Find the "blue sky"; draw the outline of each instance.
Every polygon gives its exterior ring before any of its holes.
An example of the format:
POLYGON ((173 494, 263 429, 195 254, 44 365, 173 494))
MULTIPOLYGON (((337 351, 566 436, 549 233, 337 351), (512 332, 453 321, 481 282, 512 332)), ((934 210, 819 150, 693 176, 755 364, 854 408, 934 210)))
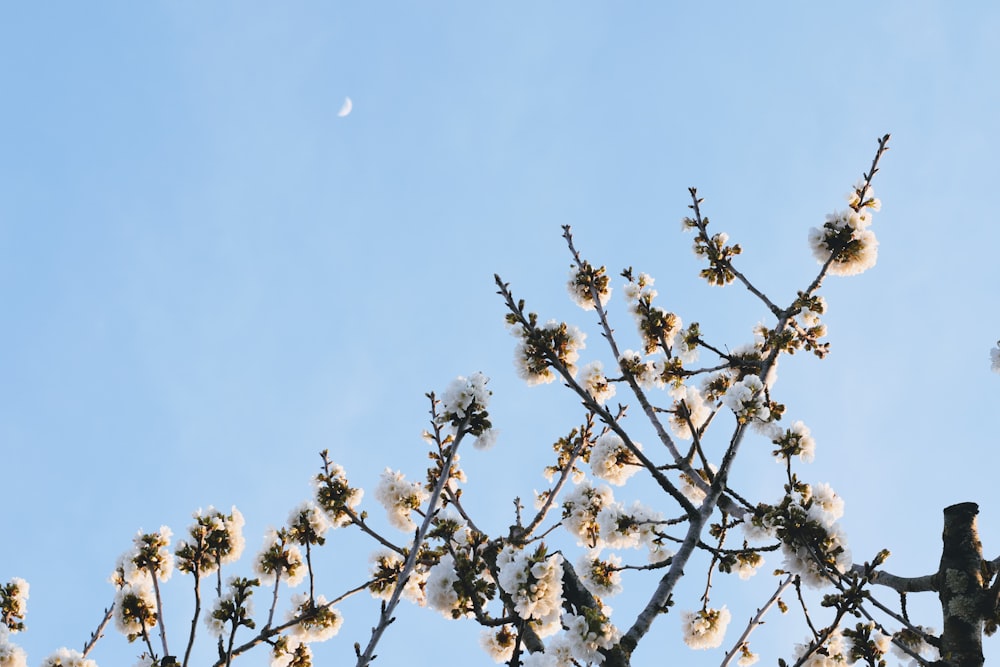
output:
MULTIPOLYGON (((874 224, 881 243, 879 265, 861 277, 827 281, 831 356, 822 363, 800 355, 783 361, 777 391, 793 418, 805 420, 818 440, 818 459, 802 475, 832 484, 848 502, 844 524, 859 559, 888 546, 896 574, 923 574, 937 567, 941 509, 954 501, 979 501, 986 555, 1000 553, 993 433, 1000 380, 989 373, 988 350, 1000 336, 996 300, 995 163, 1000 141, 995 69, 1000 12, 988 3, 913 2, 697 6, 693 3, 297 3, 91 2, 0 7, 0 295, 7 314, 0 335, 1 581, 17 575, 32 582, 27 632, 18 637, 34 665, 56 647, 82 645, 114 593, 105 579, 136 530, 169 525, 180 535, 197 507, 237 505, 247 517, 248 552, 303 498, 325 448, 369 494, 386 465, 423 477, 426 392, 477 369, 492 377, 494 422, 503 431, 495 450, 464 453, 471 502, 498 532, 511 522, 510 499, 540 487, 549 444, 581 419, 573 399, 555 386, 525 388, 516 378, 492 276, 498 271, 540 315, 593 325, 565 296, 568 261, 559 225, 572 224, 578 245, 593 263, 650 272, 670 308, 732 347, 747 341, 764 311, 739 289, 713 290, 697 282, 698 267, 677 221, 687 212, 687 186, 698 186, 713 224, 744 245, 741 267, 778 301, 787 301, 813 277, 806 232, 836 207, 870 161, 877 135, 894 134, 875 187, 884 204, 874 224), (346 96, 355 100, 350 116, 336 117, 346 96)), ((446 624, 432 611, 404 608, 380 649, 382 664, 436 664, 441 650, 457 650, 469 664, 489 664, 471 624, 446 624)), ((327 551, 321 588, 335 593, 363 580, 370 545, 352 535, 337 535, 327 551)), ((360 598, 346 607, 342 634, 317 652, 327 661, 348 659, 375 620, 377 604, 360 598)), ((780 495, 778 471, 761 445, 747 449, 743 482, 767 501, 780 495)), ((677 619, 665 618, 633 664, 649 665, 678 644, 677 619)), ((736 625, 766 596, 771 583, 763 577, 727 597, 736 625)), ((113 631, 93 655, 102 665, 131 664, 129 648, 113 631)), ((775 622, 754 643, 771 662, 789 642, 775 622)), ((188 590, 174 579, 173 636, 181 640, 188 590)), ((684 653, 688 664, 716 664, 722 656, 684 653)), ((588 353, 610 362, 593 328, 588 353)), ((619 330, 632 327, 619 303, 619 330)), ((931 599, 927 622, 940 625, 931 599)), ((628 599, 610 603, 627 614, 628 599)))

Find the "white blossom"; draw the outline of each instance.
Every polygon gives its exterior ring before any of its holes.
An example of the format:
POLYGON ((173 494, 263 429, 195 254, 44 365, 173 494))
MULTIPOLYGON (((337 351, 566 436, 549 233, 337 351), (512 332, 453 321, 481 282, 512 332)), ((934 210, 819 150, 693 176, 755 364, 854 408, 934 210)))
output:
MULTIPOLYGON (((626 445, 620 436, 611 430, 598 437, 592 448, 589 457, 589 461, 593 474, 597 477, 617 486, 621 486, 640 469, 641 463, 632 451, 626 445)), ((640 452, 642 448, 639 443, 633 443, 640 452)))
POLYGON ((516 642, 516 634, 508 625, 502 625, 499 630, 488 629, 483 630, 480 636, 480 645, 490 656, 493 661, 498 664, 508 662, 512 657, 516 642))
POLYGON ((551 366, 552 362, 548 355, 554 355, 573 377, 577 371, 575 364, 579 358, 579 351, 585 348, 586 335, 575 326, 551 320, 544 325, 537 328, 538 335, 545 341, 539 348, 539 343, 530 340, 527 331, 519 325, 512 328, 512 334, 520 339, 515 348, 514 366, 519 376, 530 386, 545 383, 550 383, 557 377, 551 366), (554 340, 558 349, 548 349, 554 340))
MULTIPOLYGON (((836 628, 824 642, 821 647, 823 651, 816 650, 802 663, 803 667, 840 667, 851 662, 845 652, 845 647, 842 634, 836 628)), ((803 644, 797 644, 795 652, 796 658, 801 659, 810 648, 810 642, 803 644)))
POLYGON ((770 418, 770 412, 764 392, 764 386, 760 379, 757 375, 748 375, 731 386, 723 397, 723 403, 733 411, 740 423, 749 423, 753 421, 767 422, 770 418))
POLYGON ((406 532, 411 532, 417 528, 411 517, 411 512, 421 506, 428 499, 429 494, 419 482, 406 482, 404 474, 386 468, 381 475, 375 491, 376 500, 386 509, 390 523, 395 527, 406 532))
POLYGON ((581 384, 584 388, 594 399, 600 405, 604 405, 606 401, 615 396, 616 392, 616 388, 614 384, 608 381, 603 372, 603 366, 600 361, 594 361, 585 365, 581 370, 581 384))
POLYGON ((829 274, 845 276, 857 275, 874 266, 877 261, 878 242, 873 232, 868 228, 871 223, 870 213, 849 209, 827 215, 826 222, 822 228, 812 228, 809 233, 809 242, 814 256, 819 263, 826 263, 833 254, 835 249, 839 251, 837 257, 829 266, 829 274), (845 237, 849 239, 846 247, 841 247, 839 240, 845 237))
POLYGON ((63 647, 47 657, 40 663, 39 667, 97 667, 97 663, 93 660, 85 658, 81 652, 63 647))
POLYGON ((593 294, 593 287, 597 290, 599 302, 602 306, 606 305, 611 296, 612 289, 607 283, 607 279, 603 267, 595 271, 589 264, 585 263, 585 267, 575 267, 571 269, 567 283, 567 289, 574 303, 586 311, 595 310, 595 305, 593 294), (595 274, 604 284, 591 286, 593 280, 591 276, 595 274))
POLYGON ((692 423, 696 430, 701 428, 711 414, 712 409, 704 400, 697 388, 689 386, 683 386, 671 390, 670 394, 675 400, 671 413, 669 422, 672 431, 680 439, 691 439, 693 435, 691 429, 692 423))
POLYGON ((808 513, 809 518, 816 521, 829 528, 844 514, 844 500, 836 494, 830 485, 825 483, 811 485, 811 503, 808 513))
POLYGON ((783 430, 775 424, 771 425, 775 427, 770 435, 773 443, 778 446, 775 451, 775 460, 780 463, 785 463, 788 457, 797 455, 802 462, 811 463, 815 457, 815 442, 811 435, 811 430, 800 420, 795 422, 788 428, 783 430))
POLYGON ((589 482, 584 481, 567 492, 563 499, 563 525, 572 535, 576 536, 580 545, 596 548, 603 544, 598 517, 602 509, 615 503, 611 489, 604 485, 597 487, 592 486, 589 482))
POLYGON ((143 628, 148 629, 152 628, 156 620, 156 602, 151 578, 147 577, 133 582, 122 582, 116 594, 113 613, 116 627, 123 635, 141 635, 143 628))
POLYGON ((295 543, 288 541, 287 537, 273 529, 269 529, 265 535, 264 542, 261 550, 256 557, 253 564, 255 573, 264 584, 273 584, 277 575, 281 581, 285 581, 289 587, 297 587, 303 580, 307 573, 307 569, 300 549, 295 543))
POLYGON ((303 643, 324 642, 336 635, 343 623, 343 617, 341 613, 329 605, 324 595, 316 595, 314 600, 310 600, 308 594, 302 593, 292 597, 292 606, 287 615, 287 620, 291 621, 298 617, 303 619, 290 630, 291 636, 303 643))
POLYGON ((628 510, 621 503, 613 503, 604 507, 597 516, 597 521, 604 546, 614 549, 635 548, 643 546, 648 546, 656 539, 655 528, 664 521, 662 514, 650 509, 635 501, 628 510))
MULTIPOLYGON (((585 616, 571 613, 565 613, 563 619, 566 629, 564 636, 574 658, 583 664, 601 664, 604 659, 601 649, 611 649, 620 637, 620 633, 614 625, 606 619, 607 613, 602 614, 606 617, 599 623, 590 624, 585 616)), ((606 607, 604 612, 608 612, 606 607)))
POLYGON ((10 641, 10 636, 11 632, 4 623, 0 623, 0 667, 27 667, 27 655, 24 649, 10 641))
MULTIPOLYGON (((372 567, 371 573, 373 578, 385 577, 386 578, 368 587, 372 596, 388 601, 391 597, 397 581, 397 576, 404 566, 403 557, 396 552, 385 549, 377 551, 370 556, 372 567)), ((428 571, 418 566, 410 574, 403 588, 402 597, 420 606, 424 606, 427 602, 425 588, 428 575, 428 571)))
MULTIPOLYGON (((687 473, 681 473, 679 491, 696 506, 700 505, 706 496, 706 491, 687 473)), ((702 482, 708 484, 708 475, 702 470, 695 470, 702 482)), ((718 469, 716 465, 710 463, 709 468, 713 475, 718 469)))
POLYGON ((514 610, 522 619, 540 621, 536 626, 536 632, 543 637, 558 631, 561 627, 559 621, 562 605, 562 557, 559 553, 546 555, 543 549, 530 553, 508 546, 498 554, 497 562, 499 573, 498 585, 510 595, 514 605, 514 610))
POLYGON ((460 610, 460 600, 454 586, 459 580, 454 568, 454 558, 449 554, 442 556, 439 562, 430 569, 425 583, 425 593, 428 606, 438 611, 446 618, 455 618, 452 612, 460 610))
POLYGON ((682 620, 683 641, 692 649, 706 649, 715 648, 721 645, 728 625, 731 619, 731 615, 726 606, 719 609, 708 608, 695 612, 683 612, 681 616, 682 620))
POLYGON ((617 555, 609 554, 605 559, 599 558, 599 552, 591 551, 589 553, 582 555, 577 563, 577 572, 581 580, 589 591, 599 597, 614 596, 622 591, 620 566, 622 560, 617 555))

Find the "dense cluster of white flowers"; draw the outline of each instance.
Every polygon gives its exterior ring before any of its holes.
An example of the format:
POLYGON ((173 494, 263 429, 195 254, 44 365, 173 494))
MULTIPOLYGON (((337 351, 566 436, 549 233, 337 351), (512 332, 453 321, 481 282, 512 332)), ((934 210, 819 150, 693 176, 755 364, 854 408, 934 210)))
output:
POLYGON ((685 365, 694 363, 699 359, 698 333, 697 324, 693 324, 686 329, 681 329, 674 343, 672 351, 680 360, 685 365))
POLYGON ((567 289, 573 301, 584 310, 595 310, 594 292, 596 292, 599 302, 603 307, 611 297, 612 290, 610 286, 605 267, 594 269, 588 262, 583 262, 581 266, 571 269, 567 284, 567 289))
POLYGON ((300 544, 322 544, 324 540, 324 535, 331 526, 331 522, 327 516, 315 502, 308 500, 291 510, 288 520, 288 528, 291 539, 300 544))
POLYGON ((572 487, 564 496, 562 504, 563 512, 563 525, 570 533, 576 537, 579 545, 596 548, 603 544, 601 537, 601 530, 597 518, 603 509, 615 504, 613 493, 609 487, 604 485, 595 487, 586 480, 572 487))
POLYGON ((114 618, 117 630, 132 639, 140 636, 154 626, 157 618, 156 607, 156 601, 151 579, 146 578, 136 581, 122 581, 116 593, 114 607, 114 618))
MULTIPOLYGON (((641 468, 641 463, 635 455, 618 434, 611 430, 597 438, 589 454, 589 462, 594 476, 618 486, 622 485, 641 468)), ((641 451, 643 447, 638 443, 633 443, 636 448, 641 451)))
POLYGON ((579 664, 575 660, 570 641, 563 635, 559 635, 548 641, 544 652, 538 652, 527 655, 522 661, 522 667, 575 667, 579 664))
POLYGON ((315 643, 327 641, 338 633, 343 623, 343 618, 340 612, 329 605, 324 595, 317 595, 312 600, 306 592, 291 597, 291 608, 287 613, 286 620, 291 621, 297 618, 303 619, 290 629, 290 637, 302 643, 315 643))
POLYGON ((481 633, 480 640, 480 645, 497 664, 508 662, 512 658, 517 639, 517 635, 511 627, 507 625, 503 625, 497 630, 485 630, 481 633))
POLYGON ((84 657, 81 652, 63 647, 59 649, 40 663, 39 667, 96 667, 96 661, 84 657))
POLYGON ((412 511, 419 508, 428 498, 429 494, 419 482, 407 482, 402 473, 386 468, 381 475, 375 491, 376 500, 386 509, 390 523, 395 527, 406 532, 411 532, 417 528, 411 517, 412 511))
POLYGON ((173 571, 174 561, 169 551, 170 540, 173 532, 166 526, 162 526, 157 533, 144 533, 140 530, 133 540, 133 548, 123 553, 119 558, 117 563, 114 577, 128 583, 134 583, 154 576, 160 581, 168 581, 173 571))
POLYGON ((674 399, 674 404, 671 410, 669 423, 672 431, 679 439, 691 439, 693 435, 691 426, 698 432, 712 414, 712 407, 706 403, 700 391, 695 387, 683 385, 671 390, 670 394, 674 399))
POLYGON ((183 572, 191 572, 196 568, 202 573, 214 572, 220 565, 235 562, 241 557, 245 547, 245 540, 242 530, 245 524, 244 517, 236 507, 232 507, 229 516, 211 507, 206 510, 199 509, 193 515, 195 522, 188 530, 190 539, 178 541, 175 551, 178 568, 183 572))
MULTIPOLYGON (((373 584, 369 585, 369 591, 373 597, 385 600, 390 600, 399 574, 403 570, 404 560, 402 556, 396 552, 384 549, 373 553, 370 557, 372 565, 371 573, 373 580, 373 584)), ((429 571, 419 568, 412 571, 407 579, 402 592, 402 597, 423 607, 427 603, 425 587, 429 571)))
POLYGON ((553 356, 572 376, 576 376, 576 364, 579 358, 579 351, 585 348, 586 334, 575 326, 551 320, 544 325, 538 326, 532 333, 519 323, 511 328, 511 334, 520 339, 515 347, 514 363, 517 375, 530 386, 551 383, 557 377, 551 366, 553 356))
POLYGON ((577 564, 577 571, 581 580, 590 592, 599 597, 613 596, 621 592, 622 588, 621 579, 621 558, 614 554, 609 554, 606 558, 601 558, 599 552, 592 551, 581 556, 577 564))
POLYGON ((751 551, 747 551, 736 554, 736 562, 732 568, 732 572, 736 573, 741 580, 747 580, 756 574, 765 561, 757 552, 751 551))
POLYGON ((768 434, 772 440, 773 444, 777 445, 774 451, 775 460, 780 463, 784 463, 792 457, 797 455, 803 463, 811 463, 815 456, 815 442, 811 435, 811 430, 800 420, 795 422, 788 429, 783 429, 772 423, 772 428, 768 434))
POLYGON ((441 400, 441 406, 437 418, 438 424, 450 424, 456 427, 463 423, 466 431, 477 438, 475 445, 477 449, 488 449, 495 443, 496 433, 491 427, 486 410, 492 393, 485 387, 489 380, 485 375, 477 372, 468 377, 459 376, 450 383, 441 400))
POLYGON ((705 608, 696 612, 687 611, 682 613, 681 617, 683 640, 691 649, 706 649, 715 648, 721 645, 728 625, 731 619, 731 615, 727 608, 724 606, 719 609, 705 608))
POLYGON ((741 380, 731 385, 723 398, 724 404, 731 409, 741 424, 747 424, 753 422, 767 422, 770 418, 770 412, 764 391, 764 385, 757 375, 748 375, 741 380))
POLYGON ((819 588, 827 584, 829 569, 843 574, 852 564, 851 555, 845 534, 837 522, 844 512, 844 502, 828 484, 800 485, 797 494, 788 495, 778 511, 762 522, 774 529, 782 542, 783 568, 800 576, 802 581, 811 587, 819 588))
POLYGON ((254 571, 264 584, 274 584, 275 580, 284 581, 291 587, 296 587, 304 580, 307 570, 299 546, 290 540, 287 531, 281 530, 269 529, 265 535, 263 546, 254 561, 254 571))
POLYGON ((622 504, 617 502, 603 508, 596 518, 601 532, 602 543, 597 544, 613 549, 630 549, 644 547, 649 548, 651 562, 673 555, 664 551, 656 533, 656 527, 665 521, 662 514, 643 505, 639 501, 635 501, 627 508, 622 504))
POLYGON ((444 616, 450 619, 462 615, 461 608, 461 602, 454 585, 459 582, 459 578, 454 568, 454 558, 449 554, 445 554, 437 564, 432 567, 427 575, 424 588, 427 605, 433 609, 437 610, 444 616))
POLYGON ((27 602, 30 596, 30 584, 21 577, 13 577, 6 585, 0 586, 0 625, 14 632, 18 631, 23 628, 23 620, 27 613, 27 602))
POLYGON ((994 372, 1000 373, 1000 341, 998 341, 997 346, 990 350, 991 370, 994 372))
POLYGON ((481 373, 477 372, 468 377, 459 376, 452 381, 441 398, 441 413, 447 420, 452 414, 463 418, 469 409, 477 407, 482 408, 487 407, 491 393, 487 388, 488 378, 481 373))
MULTIPOLYGON (((803 667, 841 667, 852 662, 848 657, 847 648, 843 636, 839 630, 835 629, 820 646, 812 652, 806 660, 802 663, 803 667)), ((795 657, 800 660, 806 653, 815 648, 809 642, 795 645, 795 657)))
POLYGON ((659 562, 671 557, 674 553, 665 547, 656 529, 664 520, 662 514, 642 505, 637 501, 629 508, 616 501, 610 488, 603 485, 595 487, 585 480, 568 491, 562 501, 562 522, 567 531, 576 537, 579 545, 588 547, 594 556, 605 548, 618 549, 648 548, 650 562, 659 562))
POLYGON ((901 644, 912 652, 917 654, 929 663, 934 663, 940 659, 940 654, 938 648, 928 643, 925 638, 936 635, 936 629, 917 625, 910 629, 905 629, 895 633, 892 637, 893 643, 891 647, 892 653, 902 660, 909 661, 911 665, 917 662, 898 645, 901 644))
POLYGON ((614 384, 609 382, 603 371, 603 364, 599 361, 592 361, 584 366, 581 370, 581 384, 586 391, 590 394, 599 405, 603 405, 610 399, 616 395, 616 388, 614 384))
POLYGON ((364 493, 363 489, 350 487, 344 468, 336 463, 327 463, 327 470, 315 477, 313 481, 317 503, 322 508, 331 524, 335 528, 347 525, 352 521, 351 516, 357 514, 356 509, 361 503, 364 493))
MULTIPOLYGON (((679 489, 682 494, 696 506, 700 505, 705 498, 707 494, 701 485, 697 484, 695 479, 691 477, 688 473, 681 473, 679 489)), ((707 484, 710 476, 702 469, 696 469, 695 471, 702 482, 707 484)), ((714 464, 709 463, 709 471, 714 475, 719 468, 714 464)))
POLYGON ((682 328, 681 317, 652 304, 658 293, 653 287, 654 278, 642 272, 636 279, 627 273, 629 279, 624 288, 625 295, 643 340, 646 353, 652 353, 657 350, 668 352, 682 328))
POLYGON ((514 604, 514 610, 520 618, 532 622, 536 633, 542 638, 561 630, 560 616, 563 602, 562 557, 559 553, 548 555, 543 546, 531 553, 507 545, 496 558, 499 574, 497 583, 509 594, 514 604))
POLYGON ((812 228, 809 233, 809 242, 814 256, 819 263, 823 264, 833 259, 829 266, 829 272, 834 275, 846 276, 859 274, 874 266, 877 260, 878 240, 869 228, 871 224, 871 212, 880 210, 882 202, 873 196, 871 187, 860 182, 848 196, 849 209, 828 214, 822 228, 812 228))
POLYGON ((645 390, 662 389, 667 386, 667 361, 663 356, 651 359, 643 359, 643 354, 629 349, 621 353, 619 360, 620 367, 635 378, 636 383, 645 390))
POLYGON ((562 616, 566 631, 558 637, 568 644, 569 651, 578 664, 602 664, 605 658, 599 651, 612 648, 620 637, 620 632, 609 619, 610 609, 604 607, 601 611, 589 610, 583 614, 576 614, 568 612, 562 616))
POLYGON ((155 591, 155 581, 166 581, 170 578, 175 562, 169 551, 171 530, 164 525, 158 532, 150 533, 139 532, 133 540, 133 547, 120 556, 110 579, 116 587, 114 618, 117 629, 131 639, 140 636, 154 626, 159 615, 155 591))
MULTIPOLYGON (((235 603, 234 591, 232 585, 234 579, 230 578, 230 585, 228 590, 218 597, 215 600, 209 608, 204 621, 209 634, 216 638, 221 638, 226 631, 226 627, 231 615, 231 610, 235 603)), ((248 611, 252 614, 252 607, 248 607, 248 611)))
POLYGON ((4 624, 0 622, 0 667, 27 667, 27 655, 24 649, 10 640, 10 635, 13 632, 4 624))

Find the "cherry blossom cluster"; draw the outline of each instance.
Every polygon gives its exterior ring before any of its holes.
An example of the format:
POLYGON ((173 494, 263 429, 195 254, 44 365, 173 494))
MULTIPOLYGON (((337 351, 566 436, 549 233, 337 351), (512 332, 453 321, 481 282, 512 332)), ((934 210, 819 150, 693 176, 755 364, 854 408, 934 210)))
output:
POLYGON ((196 522, 188 528, 189 539, 179 541, 175 551, 177 568, 184 573, 208 574, 217 571, 221 565, 238 561, 245 547, 245 541, 242 531, 245 521, 243 515, 234 506, 228 515, 210 506, 206 511, 198 510, 192 515, 196 522))
POLYGON ((411 515, 414 511, 419 509, 428 498, 429 494, 421 483, 407 481, 403 473, 386 468, 381 475, 375 490, 375 498, 385 509, 390 522, 395 528, 407 532, 412 532, 416 527, 411 515))
POLYGON ((625 287, 625 293, 629 308, 635 319, 641 336, 646 354, 652 354, 658 350, 668 353, 674 344, 675 339, 682 329, 682 322, 679 316, 652 304, 658 293, 653 287, 654 279, 647 274, 640 274, 637 278, 633 278, 629 270, 623 273, 628 281, 625 287))
POLYGON ((272 647, 270 667, 295 667, 312 664, 312 652, 309 644, 324 642, 337 635, 343 623, 343 616, 338 610, 334 609, 323 595, 318 595, 313 599, 307 594, 299 594, 292 597, 292 605, 286 616, 288 621, 296 621, 287 635, 282 636, 272 647))
POLYGON ((563 614, 564 631, 552 638, 547 644, 544 652, 536 652, 523 661, 524 667, 574 667, 578 665, 598 665, 604 662, 604 652, 612 648, 620 638, 620 632, 610 620, 611 611, 608 607, 597 608, 585 607, 579 615, 569 611, 563 614))
POLYGON ((531 317, 526 324, 508 316, 512 334, 519 339, 515 352, 514 364, 518 374, 528 385, 549 384, 558 376, 551 366, 558 363, 571 377, 576 375, 576 362, 579 358, 579 351, 585 348, 586 335, 575 326, 551 320, 541 327, 531 317))
POLYGON ((24 630, 24 621, 27 611, 27 601, 29 597, 29 584, 25 580, 15 576, 7 583, 0 586, 0 666, 7 667, 27 667, 27 656, 25 651, 10 639, 10 635, 24 630))
POLYGON ((324 451, 321 455, 324 462, 324 470, 314 478, 316 501, 322 509, 333 527, 342 527, 352 522, 357 515, 356 508, 360 505, 364 494, 363 489, 351 487, 344 470, 341 466, 329 461, 328 452, 324 451))
POLYGON ((488 405, 491 392, 485 387, 489 379, 481 373, 475 373, 468 378, 460 376, 451 382, 442 398, 436 420, 438 424, 454 427, 456 436, 458 429, 476 437, 476 449, 488 449, 494 444, 496 433, 493 429, 486 409, 488 405))
POLYGON ((615 500, 611 489, 606 486, 595 487, 585 480, 569 490, 562 500, 562 522, 567 531, 577 538, 579 544, 598 553, 606 548, 619 549, 648 548, 651 562, 664 561, 672 555, 671 551, 664 548, 662 536, 657 532, 657 528, 664 520, 662 515, 636 501, 629 507, 615 500))
MULTIPOLYGON (((597 438, 589 453, 589 463, 594 476, 617 486, 621 486, 640 469, 641 465, 633 452, 632 448, 628 447, 619 435, 610 431, 597 438)), ((632 447, 641 451, 642 447, 640 443, 632 443, 632 447)))
POLYGON ((240 627, 254 628, 252 597, 254 588, 260 585, 260 580, 234 576, 229 578, 227 585, 227 591, 217 597, 209 609, 204 622, 210 634, 220 640, 229 632, 235 633, 240 627))
POLYGON ((808 585, 817 588, 827 585, 832 573, 844 574, 851 566, 852 562, 845 535, 837 521, 843 514, 844 502, 827 483, 811 485, 800 482, 793 476, 790 486, 791 491, 776 505, 761 504, 746 530, 749 538, 775 537, 781 541, 784 559, 783 570, 796 574, 808 585))
POLYGON ((6 584, 0 586, 0 624, 12 632, 17 632, 24 629, 24 621, 27 611, 27 602, 29 598, 30 586, 28 582, 19 577, 14 577, 6 584))
POLYGON ((545 637, 561 630, 561 611, 563 599, 562 565, 564 561, 560 553, 548 554, 543 545, 530 552, 509 546, 501 551, 497 558, 499 573, 498 584, 511 596, 515 611, 520 618, 530 623, 539 637, 545 637))
POLYGON ((172 574, 174 561, 169 552, 170 539, 173 532, 165 525, 156 533, 139 532, 133 540, 133 547, 121 555, 110 580, 116 587, 114 618, 117 629, 131 641, 141 638, 148 642, 148 633, 155 626, 160 615, 158 589, 159 582, 166 582, 172 574))
POLYGON ((706 607, 696 612, 683 612, 681 618, 684 643, 693 649, 710 649, 720 646, 724 638, 726 630, 731 619, 731 614, 724 605, 719 610, 706 607))
POLYGON ((576 304, 585 310, 594 310, 598 301, 602 307, 609 301, 612 291, 605 267, 594 268, 589 262, 583 261, 578 267, 574 267, 570 273, 567 288, 571 297, 576 304), (595 294, 597 299, 595 303, 595 294))
POLYGON ((872 222, 871 213, 881 209, 881 201, 873 196, 873 192, 869 182, 861 180, 848 196, 849 209, 828 214, 822 228, 811 228, 809 235, 809 242, 814 256, 820 264, 828 265, 829 274, 847 276, 859 274, 874 266, 877 260, 878 240, 869 228, 872 222))

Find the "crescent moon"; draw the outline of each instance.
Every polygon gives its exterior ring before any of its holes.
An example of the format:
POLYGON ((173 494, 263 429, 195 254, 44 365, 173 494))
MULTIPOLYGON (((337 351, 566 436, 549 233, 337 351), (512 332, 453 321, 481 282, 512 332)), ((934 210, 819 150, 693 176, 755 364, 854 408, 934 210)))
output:
POLYGON ((353 106, 352 101, 350 97, 345 97, 345 101, 340 109, 337 114, 338 117, 345 117, 351 113, 353 106))

